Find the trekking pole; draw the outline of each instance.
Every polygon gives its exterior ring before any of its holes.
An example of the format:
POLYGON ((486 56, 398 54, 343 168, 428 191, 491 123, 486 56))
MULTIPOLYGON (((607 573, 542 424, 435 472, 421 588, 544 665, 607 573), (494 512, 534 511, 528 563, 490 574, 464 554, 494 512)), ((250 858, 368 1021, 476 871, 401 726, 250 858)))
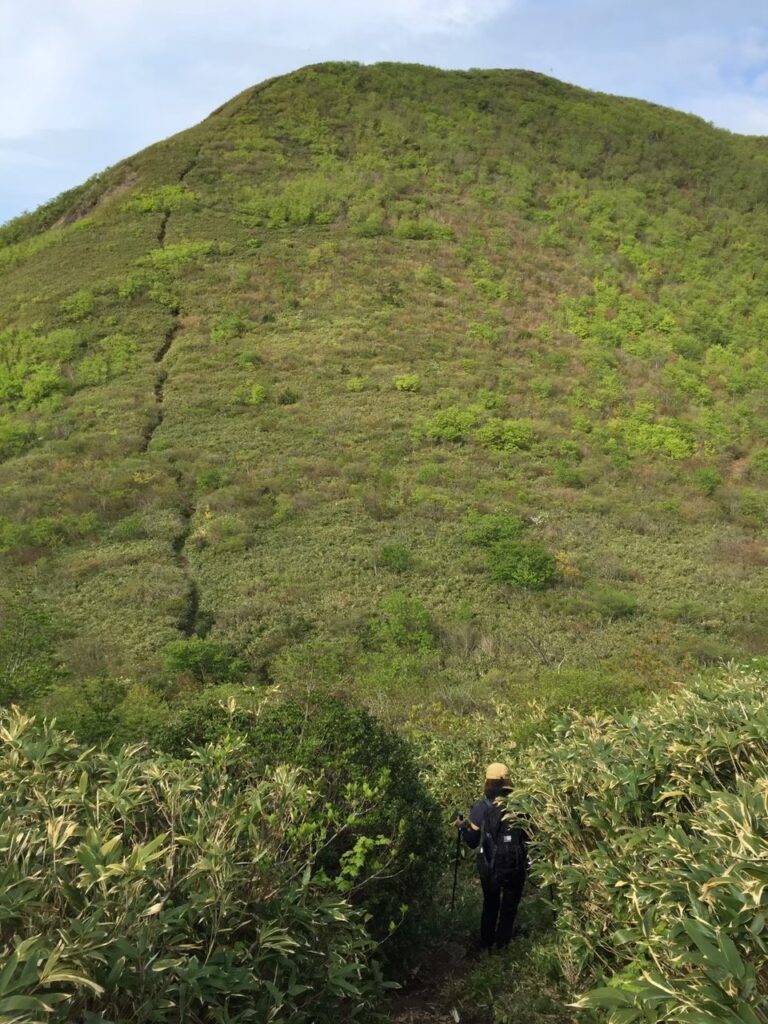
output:
MULTIPOLYGON (((455 856, 453 885, 451 903, 451 914, 454 911, 457 883, 458 872, 460 856, 461 838, 461 825, 457 829, 457 839, 455 856)), ((457 820, 463 824, 464 818, 462 814, 458 814, 457 820)))

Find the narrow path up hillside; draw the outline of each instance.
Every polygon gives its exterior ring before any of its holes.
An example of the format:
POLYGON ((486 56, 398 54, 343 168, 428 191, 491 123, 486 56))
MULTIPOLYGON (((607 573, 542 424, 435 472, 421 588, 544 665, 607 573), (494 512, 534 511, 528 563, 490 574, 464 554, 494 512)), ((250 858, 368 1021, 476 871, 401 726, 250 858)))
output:
MULTIPOLYGON (((173 538, 172 547, 177 565, 184 573, 188 581, 184 612, 179 621, 179 630, 186 636, 192 636, 196 631, 199 603, 198 585, 192 574, 185 550, 195 509, 183 471, 173 466, 171 471, 182 497, 180 512, 180 528, 173 538)), ((181 317, 181 307, 178 302, 170 310, 171 322, 166 331, 161 344, 154 356, 154 363, 159 367, 153 388, 156 406, 155 415, 145 434, 143 452, 149 451, 155 433, 164 420, 165 387, 169 374, 166 365, 166 359, 183 327, 181 317)), ((157 235, 158 242, 161 248, 165 248, 168 225, 173 211, 168 207, 162 215, 157 235)), ((179 173, 177 181, 181 183, 197 163, 198 157, 197 153, 179 173)))

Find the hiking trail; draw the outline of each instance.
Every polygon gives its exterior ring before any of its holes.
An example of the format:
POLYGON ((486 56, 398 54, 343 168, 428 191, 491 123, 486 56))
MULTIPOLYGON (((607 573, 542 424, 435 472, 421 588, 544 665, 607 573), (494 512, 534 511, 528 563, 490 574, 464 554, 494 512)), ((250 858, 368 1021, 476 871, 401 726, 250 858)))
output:
MULTIPOLYGON (((188 484, 181 470, 173 466, 170 473, 175 479, 183 500, 180 510, 180 528, 170 542, 176 564, 183 572, 187 580, 184 611, 178 622, 178 629, 185 637, 191 637, 196 633, 199 605, 199 590, 190 568, 189 560, 186 554, 186 546, 191 530, 195 510, 188 484)), ((155 414, 144 430, 141 452, 147 453, 157 430, 164 421, 165 386, 169 376, 166 360, 179 334, 183 329, 181 306, 177 303, 170 309, 171 321, 152 359, 158 368, 153 387, 155 414)), ((167 208, 162 215, 157 234, 157 241, 160 248, 165 248, 168 225, 173 211, 167 208)), ((196 154, 178 173, 177 181, 182 182, 196 164, 200 154, 196 154)))

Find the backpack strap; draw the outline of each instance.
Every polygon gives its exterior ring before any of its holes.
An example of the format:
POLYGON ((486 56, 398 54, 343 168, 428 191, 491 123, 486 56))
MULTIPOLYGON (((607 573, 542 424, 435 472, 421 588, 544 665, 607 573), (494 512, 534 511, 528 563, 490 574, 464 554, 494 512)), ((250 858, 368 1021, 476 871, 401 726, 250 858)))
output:
POLYGON ((486 855, 485 842, 486 834, 487 836, 486 824, 488 820, 488 816, 494 807, 494 802, 485 795, 483 801, 487 809, 482 822, 479 849, 483 858, 489 863, 486 855))

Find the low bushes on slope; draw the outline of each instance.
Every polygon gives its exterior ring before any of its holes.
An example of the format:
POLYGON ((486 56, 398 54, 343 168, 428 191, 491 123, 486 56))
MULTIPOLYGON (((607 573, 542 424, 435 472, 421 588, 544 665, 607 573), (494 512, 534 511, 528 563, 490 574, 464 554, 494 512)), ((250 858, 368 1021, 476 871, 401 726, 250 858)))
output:
POLYGON ((285 700, 253 710, 243 706, 226 706, 215 692, 192 698, 156 736, 157 745, 178 757, 186 756, 190 747, 235 733, 241 740, 237 771, 243 780, 260 776, 270 768, 283 763, 301 764, 313 779, 322 779, 323 791, 333 803, 344 804, 350 786, 368 792, 373 786, 377 794, 367 814, 357 820, 355 830, 340 834, 324 848, 320 861, 326 871, 337 874, 357 843, 367 843, 367 856, 360 864, 360 888, 352 902, 364 905, 371 915, 370 930, 377 939, 387 938, 385 953, 403 955, 418 934, 421 912, 430 905, 441 868, 444 851, 439 808, 420 779, 409 743, 364 710, 331 697, 285 700))
POLYGON ((564 975, 574 991, 607 979, 580 999, 577 1005, 605 1010, 612 1024, 661 1021, 755 1024, 768 1018, 768 941, 764 932, 768 910, 768 699, 763 678, 736 674, 719 681, 699 684, 661 701, 645 713, 612 717, 572 715, 555 730, 555 743, 538 743, 517 767, 518 806, 530 815, 535 831, 534 856, 539 883, 556 889, 559 957, 564 975))
POLYGON ((319 780, 309 780, 300 770, 282 766, 244 786, 236 768, 243 755, 243 740, 231 735, 196 751, 187 762, 149 756, 141 747, 124 747, 114 754, 79 747, 70 736, 13 710, 0 716, 0 958, 0 1021, 24 1024, 46 1020, 189 1022, 292 1022, 355 1019, 381 990, 382 982, 373 956, 377 945, 366 930, 366 911, 352 906, 348 890, 355 887, 373 844, 384 873, 392 866, 385 836, 379 842, 357 832, 381 799, 375 784, 361 786, 350 780, 339 803, 328 799, 319 780), (321 868, 322 852, 346 832, 359 836, 342 856, 336 878, 321 868))

